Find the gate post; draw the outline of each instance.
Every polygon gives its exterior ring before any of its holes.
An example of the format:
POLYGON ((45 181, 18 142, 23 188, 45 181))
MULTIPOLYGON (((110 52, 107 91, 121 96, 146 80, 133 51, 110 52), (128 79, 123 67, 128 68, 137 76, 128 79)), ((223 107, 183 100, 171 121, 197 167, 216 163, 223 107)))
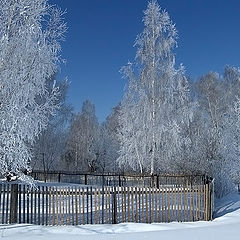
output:
POLYGON ((12 184, 11 186, 11 190, 10 207, 10 223, 17 223, 17 219, 18 205, 18 184, 12 184))

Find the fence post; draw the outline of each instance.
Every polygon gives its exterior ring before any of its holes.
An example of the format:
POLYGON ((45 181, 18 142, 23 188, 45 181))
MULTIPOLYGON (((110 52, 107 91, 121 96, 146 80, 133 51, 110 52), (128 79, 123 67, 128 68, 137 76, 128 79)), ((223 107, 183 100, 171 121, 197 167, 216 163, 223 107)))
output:
POLYGON ((119 187, 121 187, 121 175, 119 175, 119 187))
POLYGON ((60 184, 61 180, 61 173, 59 173, 58 176, 58 181, 60 184))
POLYGON ((156 182, 157 180, 156 185, 157 189, 159 189, 159 175, 157 175, 156 182))
POLYGON ((10 223, 17 223, 17 219, 18 205, 18 184, 12 184, 11 187, 11 191, 10 208, 10 223))
POLYGON ((85 176, 85 185, 87 185, 87 174, 83 175, 85 176))
MULTIPOLYGON (((91 206, 91 224, 93 224, 93 196, 92 185, 90 188, 91 194, 90 192, 91 196, 90 194, 91 206)), ((96 189, 95 190, 96 192, 96 189)), ((96 202, 95 203, 96 205, 96 202)))

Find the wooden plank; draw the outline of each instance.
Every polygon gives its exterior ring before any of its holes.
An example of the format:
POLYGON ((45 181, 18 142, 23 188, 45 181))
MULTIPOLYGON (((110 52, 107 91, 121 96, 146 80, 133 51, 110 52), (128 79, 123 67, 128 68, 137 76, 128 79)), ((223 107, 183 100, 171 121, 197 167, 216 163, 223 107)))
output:
POLYGON ((174 187, 172 184, 173 187, 171 189, 171 217, 170 221, 174 221, 174 187))
POLYGON ((19 204, 18 207, 19 214, 18 217, 18 223, 21 223, 22 222, 21 213, 21 197, 22 187, 19 183, 18 201, 19 201, 18 204, 19 204))
POLYGON ((126 194, 126 187, 124 187, 124 222, 128 221, 127 220, 127 215, 126 217, 127 211, 127 207, 126 194))
POLYGON ((37 188, 35 188, 34 191, 34 224, 37 224, 37 188))
POLYGON ((186 205, 185 207, 186 203, 186 189, 184 184, 183 187, 183 205, 184 215, 183 220, 185 223, 186 219, 186 205))
POLYGON ((186 221, 189 221, 189 203, 188 205, 189 199, 189 193, 188 195, 189 189, 188 182, 187 180, 186 187, 186 206, 187 212, 186 217, 186 221))
POLYGON ((41 224, 40 219, 41 214, 40 201, 40 196, 41 190, 39 185, 38 190, 38 225, 40 225, 41 224))
POLYGON ((195 219, 197 222, 198 218, 198 191, 196 187, 195 192, 195 202, 196 200, 195 205, 195 219))
POLYGON ((192 190, 192 194, 193 198, 192 200, 192 204, 193 212, 192 210, 193 221, 195 221, 195 190, 193 186, 192 190))
POLYGON ((135 222, 139 223, 138 222, 138 193, 137 195, 138 188, 136 187, 134 188, 135 192, 135 206, 136 210, 135 217, 135 222))
POLYGON ((167 203, 168 207, 168 212, 167 210, 168 214, 168 222, 172 221, 171 220, 170 212, 171 198, 171 189, 172 188, 168 187, 168 205, 167 203))
POLYGON ((59 225, 59 199, 58 190, 56 186, 55 193, 55 197, 56 211, 56 223, 54 224, 59 225))
POLYGON ((183 220, 183 188, 181 185, 180 191, 181 205, 180 218, 181 223, 183 220))
POLYGON ((206 221, 210 220, 209 219, 209 213, 208 215, 209 207, 209 200, 208 202, 209 196, 209 186, 210 185, 206 184, 206 221))
POLYGON ((166 219, 168 219, 167 216, 167 202, 168 194, 168 190, 166 187, 165 196, 165 204, 164 208, 165 212, 165 222, 169 221, 166 219))
POLYGON ((202 219, 201 218, 201 185, 199 185, 198 188, 198 220, 202 219))
POLYGON ((178 184, 177 191, 177 220, 179 223, 180 219, 180 188, 178 184))
POLYGON ((82 213, 81 209, 82 211, 81 204, 81 188, 78 189, 79 193, 78 195, 78 199, 79 207, 78 205, 79 213, 79 223, 81 226, 82 222, 82 213))
POLYGON ((62 188, 60 187, 58 191, 59 191, 59 224, 62 225, 63 225, 63 221, 62 208, 62 204, 63 200, 61 199, 63 199, 62 192, 62 188))
POLYGON ((161 216, 162 212, 161 207, 161 190, 159 187, 158 192, 158 221, 160 224, 161 220, 161 216))
POLYGON ((5 220, 5 214, 6 200, 6 186, 4 183, 3 188, 3 198, 2 213, 2 224, 8 223, 6 222, 5 222, 4 218, 5 220))
MULTIPOLYGON (((102 224, 104 224, 104 198, 105 200, 104 194, 105 196, 104 190, 104 186, 102 186, 102 224)), ((119 196, 119 195, 118 194, 118 196, 119 196)))
MULTIPOLYGON (((105 196, 105 205, 106 215, 105 213, 106 217, 106 223, 108 223, 108 187, 105 188, 105 194, 104 192, 105 196)), ((123 203, 122 206, 123 208, 123 203)), ((122 212, 123 214, 123 211, 122 212)))
POLYGON ((4 185, 3 183, 1 192, 2 198, 2 224, 6 223, 4 222, 4 218, 5 204, 5 183, 4 185))
POLYGON ((42 200, 41 198, 42 204, 42 224, 43 226, 45 222, 44 219, 44 208, 45 210, 44 203, 44 189, 45 191, 44 186, 42 186, 42 200))
POLYGON ((120 218, 121 211, 121 207, 120 202, 121 204, 120 199, 120 186, 118 186, 117 189, 117 196, 118 194, 117 199, 117 203, 118 207, 117 210, 118 208, 117 217, 117 221, 119 224, 121 219, 120 218))
POLYGON ((0 184, 0 212, 2 209, 2 196, 3 196, 2 192, 2 188, 3 184, 0 184))
POLYGON ((138 188, 138 198, 139 200, 138 202, 139 206, 138 204, 139 210, 138 209, 139 216, 139 223, 141 223, 141 190, 142 189, 138 188))
POLYGON ((204 220, 204 185, 201 185, 201 220, 204 220))
POLYGON ((189 211, 190 221, 192 221, 192 203, 191 205, 192 199, 192 191, 191 184, 190 182, 189 189, 189 196, 190 194, 189 201, 189 211))
POLYGON ((53 186, 51 194, 52 206, 51 205, 52 209, 52 225, 56 225, 56 207, 55 209, 56 205, 56 191, 54 187, 53 186))
POLYGON ((161 206, 162 213, 162 217, 161 222, 164 222, 164 199, 165 195, 163 187, 161 193, 162 196, 161 201, 162 205, 161 203, 162 207, 161 206))
POLYGON ((133 187, 129 187, 130 191, 131 199, 131 221, 134 222, 134 192, 133 187))
POLYGON ((8 183, 7 187, 7 191, 6 192, 7 196, 6 203, 6 223, 9 223, 9 198, 10 188, 8 183))
POLYGON ((97 219, 97 223, 100 224, 101 223, 100 220, 101 216, 100 218, 101 213, 100 209, 101 205, 100 190, 101 189, 97 189, 97 203, 98 201, 97 208, 97 214, 98 218, 97 219))
POLYGON ((52 225, 52 198, 51 200, 52 194, 52 188, 50 187, 48 187, 48 224, 46 225, 52 225))
POLYGON ((82 213, 83 218, 83 222, 81 223, 85 224, 85 198, 84 200, 85 191, 83 187, 82 189, 82 193, 81 191, 82 195, 82 210, 83 208, 82 212, 83 214, 82 213))
POLYGON ((48 204, 49 206, 49 200, 48 199, 49 193, 49 189, 46 185, 46 218, 45 225, 48 225, 49 219, 48 221, 49 215, 49 210, 48 212, 49 209, 48 204))
POLYGON ((95 224, 97 224, 97 204, 98 206, 97 199, 97 190, 95 187, 94 192, 94 200, 95 214, 95 224))
MULTIPOLYGON (((130 193, 130 188, 127 188, 127 203, 128 215, 127 213, 128 217, 128 222, 130 222, 130 196, 129 191, 130 193)), ((133 213, 133 208, 132 211, 133 213)))
POLYGON ((109 204, 108 208, 109 212, 109 223, 111 224, 112 223, 111 218, 111 189, 109 186, 108 190, 109 204))
POLYGON ((151 189, 152 203, 152 222, 154 222, 154 192, 155 186, 151 189))
POLYGON ((29 187, 27 187, 27 198, 26 196, 27 203, 27 223, 30 223, 29 214, 30 216, 30 212, 29 209, 30 211, 29 197, 29 187))
POLYGON ((75 207, 74 202, 74 189, 72 186, 70 191, 71 195, 71 207, 72 211, 71 211, 72 225, 75 225, 75 218, 74 220, 75 216, 74 211, 74 205, 75 207))
POLYGON ((79 223, 78 218, 79 214, 78 207, 78 192, 79 194, 77 187, 75 187, 75 216, 76 222, 75 222, 77 226, 79 223))
POLYGON ((26 223, 26 217, 25 219, 26 215, 25 217, 26 203, 26 195, 25 197, 26 191, 26 187, 27 186, 23 185, 23 223, 26 223))
MULTIPOLYGON (((9 221, 10 225, 12 223, 17 223, 17 219, 18 205, 18 184, 13 184, 11 185, 10 200, 10 217, 9 221)), ((0 194, 1 196, 1 192, 0 194)))
POLYGON ((145 188, 145 199, 146 213, 146 223, 149 223, 148 214, 148 188, 145 188))
POLYGON ((71 203, 70 192, 70 188, 67 188, 67 192, 68 206, 68 222, 70 226, 71 224, 71 203))
POLYGON ((152 223, 152 203, 151 192, 151 188, 149 188, 149 221, 150 219, 149 223, 152 223))
POLYGON ((31 210, 31 221, 30 221, 32 225, 33 223, 33 213, 34 215, 33 210, 33 187, 31 187, 31 200, 30 204, 31 210))
POLYGON ((141 188, 142 202, 142 221, 140 222, 144 223, 145 222, 144 219, 145 219, 144 216, 145 211, 144 210, 144 190, 145 189, 141 188))

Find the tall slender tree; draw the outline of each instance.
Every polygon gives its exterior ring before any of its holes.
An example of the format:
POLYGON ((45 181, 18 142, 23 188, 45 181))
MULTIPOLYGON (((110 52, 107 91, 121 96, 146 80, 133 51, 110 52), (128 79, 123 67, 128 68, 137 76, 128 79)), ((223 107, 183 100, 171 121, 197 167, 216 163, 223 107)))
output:
POLYGON ((98 169, 99 153, 99 126, 97 118, 95 114, 95 106, 89 100, 83 101, 82 111, 75 116, 70 126, 67 147, 67 151, 65 159, 66 159, 69 170, 74 169, 74 170, 94 172, 98 169))
POLYGON ((161 10, 157 2, 154 0, 149 3, 144 15, 143 21, 145 27, 143 31, 137 38, 135 44, 137 48, 136 60, 133 64, 129 64, 121 70, 129 82, 121 106, 119 138, 121 142, 120 156, 118 160, 120 164, 130 165, 135 170, 148 171, 152 174, 156 171, 166 171, 166 166, 172 169, 171 160, 175 157, 177 157, 182 144, 181 128, 181 124, 189 120, 188 95, 188 84, 184 74, 183 66, 178 69, 174 68, 175 62, 173 50, 176 45, 177 32, 167 12, 161 10))

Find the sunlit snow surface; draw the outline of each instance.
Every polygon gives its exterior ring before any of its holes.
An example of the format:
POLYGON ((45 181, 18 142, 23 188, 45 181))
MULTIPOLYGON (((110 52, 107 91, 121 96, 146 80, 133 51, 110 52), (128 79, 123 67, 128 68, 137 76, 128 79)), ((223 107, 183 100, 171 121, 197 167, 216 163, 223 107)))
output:
POLYGON ((110 239, 119 240, 127 239, 136 240, 145 239, 152 240, 150 239, 158 240, 156 239, 166 240, 170 239, 175 240, 197 239, 206 240, 210 239, 225 240, 230 240, 235 239, 240 240, 240 194, 234 193, 216 202, 215 208, 216 210, 215 214, 216 218, 211 222, 177 223, 144 224, 126 223, 114 225, 98 225, 64 226, 49 227, 45 226, 37 226, 28 224, 6 225, 0 225, 0 238, 5 239, 19 240, 31 239, 36 240, 41 239, 48 240, 73 240, 71 239, 92 240, 110 239))

